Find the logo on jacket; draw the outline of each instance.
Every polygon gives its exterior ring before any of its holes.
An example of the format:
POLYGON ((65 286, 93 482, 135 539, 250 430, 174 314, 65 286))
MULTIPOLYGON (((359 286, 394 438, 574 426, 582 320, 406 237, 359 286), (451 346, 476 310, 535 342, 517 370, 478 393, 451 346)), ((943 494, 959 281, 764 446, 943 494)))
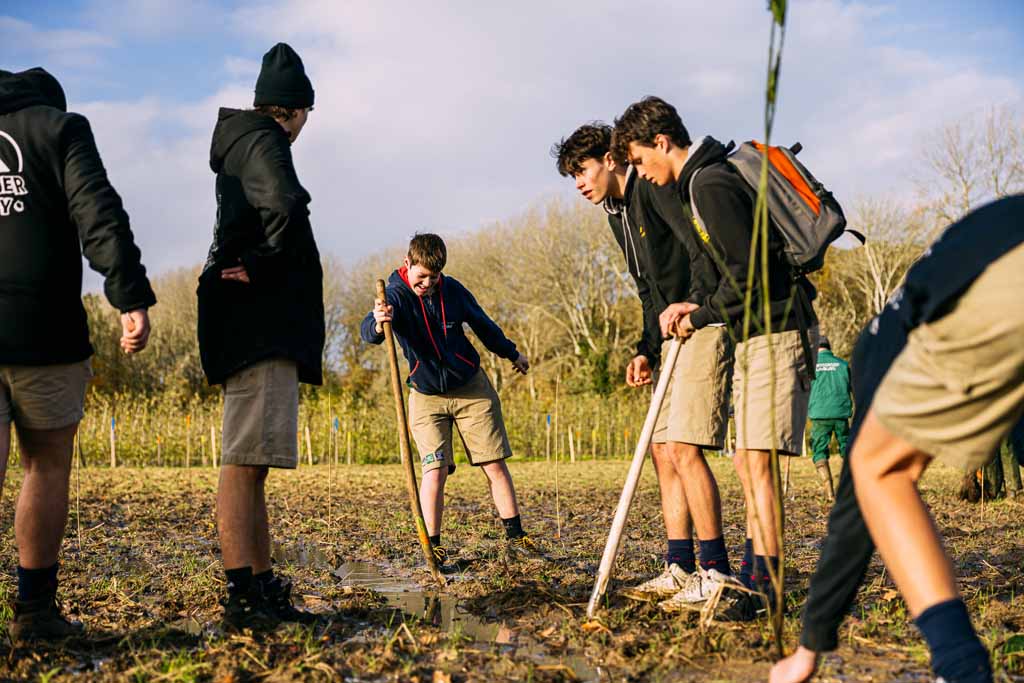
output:
POLYGON ((21 213, 25 208, 24 202, 18 198, 28 194, 22 174, 24 163, 22 153, 19 146, 11 136, 4 131, 0 131, 0 217, 9 215, 13 212, 21 213))

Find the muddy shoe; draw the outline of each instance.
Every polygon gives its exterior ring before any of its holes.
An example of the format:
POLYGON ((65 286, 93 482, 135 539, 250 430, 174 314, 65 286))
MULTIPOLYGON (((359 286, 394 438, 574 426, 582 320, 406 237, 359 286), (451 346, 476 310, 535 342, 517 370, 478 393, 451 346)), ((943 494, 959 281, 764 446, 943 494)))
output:
POLYGON ((448 550, 443 546, 432 546, 432 550, 436 564, 438 565, 438 568, 442 568, 450 562, 450 558, 448 550))
POLYGON ((509 539, 506 544, 506 548, 509 555, 514 558, 521 559, 546 559, 546 555, 540 544, 535 541, 528 535, 524 535, 517 538, 509 539))
POLYGON ((722 599, 719 605, 719 611, 715 617, 718 621, 747 622, 769 616, 769 606, 774 609, 777 603, 773 592, 769 595, 761 592, 729 591, 722 599))
POLYGON ((229 595, 227 599, 221 601, 224 610, 222 625, 225 631, 239 633, 247 629, 257 632, 263 632, 272 630, 280 624, 281 620, 265 601, 259 587, 254 585, 252 590, 245 594, 239 595, 229 595))
POLYGON ((622 590, 622 596, 635 600, 650 601, 675 595, 690 581, 693 574, 687 572, 674 563, 666 566, 664 571, 660 575, 633 587, 622 590))
POLYGON ((264 608, 282 622, 287 622, 305 624, 315 623, 318 619, 317 615, 306 611, 297 609, 293 604, 291 598, 292 585, 291 581, 280 577, 275 577, 272 581, 263 587, 264 608))
POLYGON ((706 570, 699 568, 694 573, 689 575, 686 583, 674 594, 668 599, 658 604, 666 612, 676 612, 705 602, 724 586, 742 586, 738 579, 713 569, 706 570))
POLYGON ((68 620, 62 614, 55 595, 51 594, 35 600, 14 602, 14 617, 9 626, 10 637, 15 641, 41 641, 50 640, 54 641, 82 635, 84 631, 82 624, 68 620))

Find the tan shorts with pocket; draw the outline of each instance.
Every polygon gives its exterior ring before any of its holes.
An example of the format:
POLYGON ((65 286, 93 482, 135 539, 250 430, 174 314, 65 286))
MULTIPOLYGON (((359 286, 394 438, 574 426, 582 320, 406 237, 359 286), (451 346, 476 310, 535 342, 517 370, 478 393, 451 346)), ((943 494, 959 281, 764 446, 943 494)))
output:
POLYGON ((480 369, 468 383, 452 391, 437 395, 422 394, 414 389, 409 392, 409 419, 424 473, 447 465, 449 473, 455 470, 453 447, 453 425, 457 427, 471 465, 477 466, 511 457, 512 453, 502 415, 500 400, 485 372, 480 369))
MULTIPOLYGON (((723 448, 727 430, 729 389, 732 366, 732 345, 727 329, 722 326, 710 326, 695 332, 681 348, 658 416, 652 441, 656 443, 675 442, 697 445, 703 448, 718 450, 723 448)), ((671 341, 664 341, 660 358, 666 358, 671 341)))
POLYGON ((969 470, 978 469, 992 458, 1001 442, 1024 413, 1024 244, 993 262, 969 288, 938 318, 911 331, 906 347, 895 360, 876 392, 871 409, 882 424, 892 433, 948 465, 969 470))
POLYGON ((22 428, 34 430, 52 430, 66 427, 80 422, 84 415, 84 398, 89 383, 92 378, 91 361, 86 360, 75 363, 43 366, 0 366, 0 426, 5 426, 13 422, 22 428))
POLYGON ((222 440, 222 465, 262 466, 295 469, 298 462, 297 434, 298 416, 298 372, 296 363, 290 360, 276 358, 257 362, 228 377, 224 384, 224 410, 222 440))
MULTIPOLYGON (((773 447, 781 454, 800 455, 807 419, 811 382, 799 331, 793 330, 772 334, 772 349, 775 360, 774 391, 772 385, 772 371, 767 336, 761 335, 736 345, 733 384, 733 401, 736 430, 736 449, 770 451, 773 447), (772 414, 773 402, 775 417, 773 429, 772 414)), ((815 363, 819 329, 815 325, 808 330, 808 338, 812 355, 811 362, 815 363)))

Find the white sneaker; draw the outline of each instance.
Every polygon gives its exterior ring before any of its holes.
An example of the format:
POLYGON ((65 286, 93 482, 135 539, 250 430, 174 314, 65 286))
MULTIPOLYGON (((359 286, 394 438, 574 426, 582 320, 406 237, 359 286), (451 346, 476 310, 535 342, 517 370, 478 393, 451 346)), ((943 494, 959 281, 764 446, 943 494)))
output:
POLYGON ((626 597, 637 600, 653 600, 676 594, 695 577, 696 573, 687 573, 675 563, 666 566, 664 571, 660 575, 637 586, 625 589, 621 592, 626 597))
POLYGON ((691 580, 669 599, 661 602, 659 606, 666 611, 678 611, 687 607, 705 602, 723 585, 727 586, 731 585, 740 586, 741 584, 736 578, 722 573, 715 569, 704 570, 698 567, 697 571, 690 575, 691 580))

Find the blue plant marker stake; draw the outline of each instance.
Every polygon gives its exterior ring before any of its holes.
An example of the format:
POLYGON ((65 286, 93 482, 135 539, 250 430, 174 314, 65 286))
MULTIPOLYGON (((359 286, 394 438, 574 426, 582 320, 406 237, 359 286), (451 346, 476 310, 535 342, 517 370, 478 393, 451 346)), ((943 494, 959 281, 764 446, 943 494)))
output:
POLYGON ((111 431, 115 431, 116 423, 116 418, 112 417, 111 420, 111 431))
POLYGON ((549 414, 547 414, 547 423, 550 427, 551 421, 551 415, 549 414))
POLYGON ((334 417, 333 424, 333 428, 335 432, 339 432, 339 421, 337 417, 334 417))

